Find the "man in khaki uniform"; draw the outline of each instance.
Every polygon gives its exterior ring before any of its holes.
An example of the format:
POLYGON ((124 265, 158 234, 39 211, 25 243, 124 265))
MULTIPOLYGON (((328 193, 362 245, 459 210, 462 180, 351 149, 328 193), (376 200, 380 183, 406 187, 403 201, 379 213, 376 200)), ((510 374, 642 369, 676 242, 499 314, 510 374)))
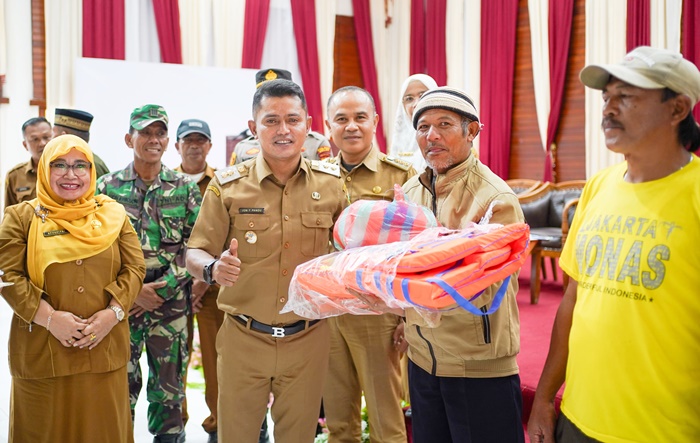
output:
POLYGON ((254 94, 253 117, 248 126, 261 142, 262 155, 241 164, 218 171, 208 186, 200 217, 190 238, 187 259, 188 268, 194 277, 222 285, 217 304, 226 314, 217 339, 219 386, 219 437, 221 442, 257 442, 271 391, 275 398, 271 411, 275 424, 275 440, 287 443, 308 443, 314 440, 323 384, 328 364, 329 340, 327 323, 322 320, 307 321, 292 313, 278 314, 287 302, 289 284, 296 266, 311 259, 328 253, 333 225, 343 208, 344 199, 338 166, 302 159, 301 148, 310 124, 303 92, 299 86, 288 80, 277 80, 264 83, 254 94))
MULTIPOLYGON (((330 318, 331 346, 328 374, 323 393, 325 413, 330 434, 328 442, 359 442, 361 435, 361 396, 364 391, 368 412, 371 441, 377 443, 405 443, 407 438, 401 403, 400 351, 392 336, 402 318, 393 314, 377 315, 346 315, 330 318)), ((340 166, 341 174, 350 203, 361 199, 382 200, 393 200, 395 183, 401 185, 417 173, 409 162, 388 157, 371 144, 379 121, 372 96, 362 88, 351 86, 336 90, 328 100, 326 125, 340 152, 332 161, 340 166)))
MULTIPOLYGON (((188 316, 188 348, 191 354, 193 347, 193 328, 195 315, 197 320, 205 386, 205 401, 210 411, 209 415, 201 425, 209 435, 208 442, 213 443, 217 442, 217 414, 218 386, 216 369, 217 359, 215 344, 217 333, 223 321, 223 311, 219 310, 216 302, 219 289, 219 285, 210 285, 200 279, 193 279, 191 294, 192 311, 188 316)), ((206 158, 212 146, 211 139, 211 132, 209 126, 205 121, 194 119, 189 119, 181 122, 177 131, 177 140, 175 146, 182 159, 182 164, 174 170, 189 176, 198 186, 203 197, 209 183, 214 176, 215 170, 207 164, 206 158)), ((185 425, 189 417, 187 410, 187 403, 185 398, 182 409, 183 421, 185 425)))
POLYGON ((6 177, 5 188, 5 207, 36 198, 36 179, 37 181, 36 169, 40 158, 46 144, 53 138, 51 124, 43 117, 36 117, 28 120, 22 125, 23 142, 22 143, 26 150, 30 153, 31 157, 29 161, 24 163, 18 164, 9 171, 6 177))
MULTIPOLYGON (((303 144, 302 151, 302 156, 310 160, 323 160, 331 157, 331 146, 329 140, 321 134, 313 131, 309 131, 303 144)), ((258 155, 260 151, 260 144, 256 136, 248 129, 244 132, 249 134, 235 146, 234 151, 231 155, 229 165, 239 164, 258 155)), ((277 79, 281 79, 292 80, 291 73, 286 70, 273 68, 259 70, 256 74, 256 88, 259 88, 264 82, 277 79)))

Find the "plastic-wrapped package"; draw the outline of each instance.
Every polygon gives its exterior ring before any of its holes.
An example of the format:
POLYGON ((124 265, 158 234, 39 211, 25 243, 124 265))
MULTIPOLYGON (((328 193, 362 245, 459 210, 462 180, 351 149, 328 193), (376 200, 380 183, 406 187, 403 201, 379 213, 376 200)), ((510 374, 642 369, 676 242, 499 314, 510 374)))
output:
POLYGON ((501 291, 495 295, 489 313, 496 310, 505 292, 509 276, 519 269, 526 257, 525 253, 529 239, 529 228, 524 222, 506 226, 491 224, 471 224, 464 229, 456 231, 438 227, 426 229, 411 240, 379 245, 357 247, 323 256, 298 266, 291 282, 288 301, 282 312, 292 311, 305 318, 315 319, 345 314, 375 314, 415 307, 430 323, 429 314, 459 307, 478 315, 485 315, 470 303, 485 289, 499 280, 505 280, 501 291))
POLYGON ((334 245, 337 250, 409 240, 427 228, 440 226, 434 215, 429 209, 417 204, 405 201, 403 190, 399 185, 394 185, 394 200, 390 202, 383 200, 358 200, 346 208, 341 214, 334 227, 334 245))

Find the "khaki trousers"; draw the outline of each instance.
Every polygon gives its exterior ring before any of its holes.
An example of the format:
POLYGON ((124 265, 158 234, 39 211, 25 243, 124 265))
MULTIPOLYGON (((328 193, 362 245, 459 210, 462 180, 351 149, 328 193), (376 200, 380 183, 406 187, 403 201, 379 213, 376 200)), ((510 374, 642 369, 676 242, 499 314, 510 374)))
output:
MULTIPOLYGON (((205 386, 205 401, 210 412, 209 416, 203 421, 202 426, 208 434, 217 430, 217 410, 218 392, 217 369, 216 336, 223 322, 224 314, 217 306, 218 286, 209 288, 209 289, 202 299, 202 307, 199 312, 188 316, 188 349, 190 353, 190 360, 193 347, 193 339, 194 317, 196 316, 198 328, 205 386)), ((182 406, 183 423, 187 423, 188 417, 186 397, 182 406)), ((185 386, 187 377, 185 375, 185 386)))
POLYGON ((321 401, 322 388, 328 365, 329 341, 327 322, 322 321, 305 330, 283 338, 274 338, 270 335, 254 331, 241 324, 230 315, 226 315, 217 338, 219 394, 219 406, 218 435, 220 443, 257 443, 260 435, 260 426, 266 414, 270 391, 274 394, 274 402, 271 408, 271 415, 274 422, 274 438, 276 443, 310 443, 314 440, 321 401))
POLYGON ((382 315, 345 315, 329 319, 331 346, 328 374, 323 393, 326 421, 330 432, 329 443, 359 443, 361 434, 361 396, 364 391, 369 419, 370 434, 372 443, 405 443, 407 439, 403 413, 400 402, 401 396, 400 354, 393 344, 393 333, 400 320, 395 314, 382 315))

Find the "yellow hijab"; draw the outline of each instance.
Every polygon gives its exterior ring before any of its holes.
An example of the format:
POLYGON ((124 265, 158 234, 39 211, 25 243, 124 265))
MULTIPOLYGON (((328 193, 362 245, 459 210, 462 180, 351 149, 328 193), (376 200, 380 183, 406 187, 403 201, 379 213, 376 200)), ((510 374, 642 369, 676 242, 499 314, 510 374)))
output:
POLYGON ((96 187, 96 175, 93 155, 87 143, 80 138, 73 135, 62 135, 51 140, 46 146, 40 159, 37 172, 37 198, 28 202, 35 210, 28 237, 27 264, 30 279, 39 289, 44 287, 44 270, 53 263, 63 263, 93 256, 106 250, 118 238, 125 219, 126 212, 122 205, 110 198, 102 195, 94 195, 96 187), (75 201, 65 201, 57 195, 51 187, 51 176, 50 163, 73 149, 83 153, 92 165, 90 172, 90 184, 85 194, 75 201))

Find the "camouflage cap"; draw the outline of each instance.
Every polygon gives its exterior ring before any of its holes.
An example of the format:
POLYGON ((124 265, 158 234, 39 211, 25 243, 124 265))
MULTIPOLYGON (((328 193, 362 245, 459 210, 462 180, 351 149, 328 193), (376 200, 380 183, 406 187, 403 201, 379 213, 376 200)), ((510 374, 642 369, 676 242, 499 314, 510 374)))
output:
POLYGON ((256 88, 259 88, 263 83, 267 81, 279 79, 292 80, 292 76, 290 72, 286 70, 282 69, 272 68, 267 69, 262 69, 257 72, 255 77, 256 83, 256 88))
POLYGON ((155 122, 159 121, 164 123, 167 130, 168 124, 168 117, 166 111, 162 106, 153 104, 147 104, 132 111, 130 119, 130 126, 137 130, 141 130, 155 122))

